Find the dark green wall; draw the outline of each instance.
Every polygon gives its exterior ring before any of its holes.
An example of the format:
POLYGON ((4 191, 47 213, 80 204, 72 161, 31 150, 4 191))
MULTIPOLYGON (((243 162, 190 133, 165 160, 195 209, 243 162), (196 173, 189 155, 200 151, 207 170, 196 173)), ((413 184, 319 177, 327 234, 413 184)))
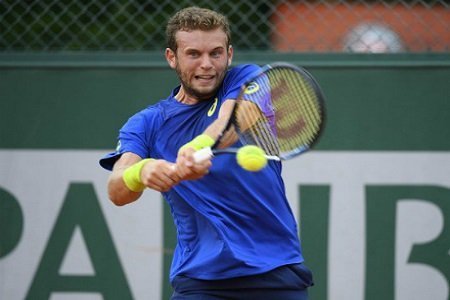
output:
MULTIPOLYGON (((166 96, 178 80, 172 71, 167 66, 161 53, 140 54, 94 54, 0 55, 0 127, 1 133, 0 148, 35 148, 82 149, 113 148, 118 130, 130 115, 142 108, 166 96)), ((289 61, 306 67, 319 81, 327 97, 328 117, 326 132, 317 149, 326 150, 450 150, 450 110, 450 55, 326 55, 260 54, 244 53, 235 57, 234 63, 251 62, 262 64, 274 61, 289 61)))
MULTIPOLYGON (((161 53, 134 54, 0 54, 0 149, 110 149, 115 147, 117 131, 130 115, 161 98, 165 98, 178 81, 175 75, 167 66, 161 53)), ((246 62, 266 63, 274 61, 288 61, 306 67, 319 80, 327 98, 328 119, 325 134, 318 146, 322 150, 359 150, 450 151, 450 55, 309 55, 245 53, 236 57, 235 63, 246 62)), ((332 181, 318 185, 302 184, 298 186, 302 200, 300 215, 305 254, 314 253, 308 261, 314 272, 317 284, 311 295, 318 299, 327 299, 329 226, 335 225, 330 215, 332 181)), ((394 205, 399 200, 388 193, 399 190, 389 185, 370 187, 367 198, 368 233, 363 237, 371 244, 387 251, 378 251, 378 258, 367 260, 368 271, 374 266, 378 272, 367 272, 365 298, 375 297, 387 299, 394 293, 392 262, 379 266, 380 257, 394 253, 394 205), (373 208, 380 207, 377 193, 381 193, 384 206, 378 210, 373 208), (379 237, 387 236, 390 243, 388 248, 379 237), (386 289, 378 289, 381 281, 386 289)), ((62 261, 62 252, 58 252, 60 260, 47 260, 54 257, 54 249, 63 249, 71 235, 70 229, 79 223, 84 228, 90 228, 91 221, 104 220, 100 209, 89 210, 95 218, 87 218, 83 212, 87 205, 98 202, 94 190, 88 185, 76 183, 69 190, 65 203, 80 205, 80 210, 63 208, 54 228, 57 236, 64 238, 62 245, 49 239, 48 250, 41 260, 28 293, 55 290, 73 278, 61 276, 62 280, 47 280, 48 286, 37 284, 47 275, 46 268, 53 265, 53 275, 58 277, 57 263, 62 261)), ((167 274, 175 241, 175 234, 168 207, 164 206, 163 295, 169 295, 171 291, 167 281, 167 274)), ((115 255, 106 226, 94 226, 97 230, 84 232, 88 245, 112 251, 108 255, 114 259, 115 255), (98 228, 100 228, 108 240, 101 243, 91 242, 92 232, 98 237, 98 228)), ((22 189, 23 168, 10 168, 18 161, 13 159, 5 174, 17 183, 17 190, 22 189)), ((60 171, 42 174, 46 180, 36 179, 30 189, 53 184, 60 171)), ((432 250, 430 255, 415 256, 413 262, 441 262, 440 252, 432 250)), ((29 208, 32 203, 50 203, 45 199, 25 199, 17 203, 29 208)), ((103 273, 96 275, 94 289, 108 295, 101 282, 103 273)), ((16 216, 19 224, 28 224, 26 217, 8 212, 10 216, 16 216)), ((120 268, 115 268, 116 282, 125 282, 120 268)), ((407 194, 407 199, 415 199, 416 194, 425 199, 429 196, 418 193, 407 194)), ((94 262, 100 261, 97 250, 91 253, 94 262)), ((447 203, 446 193, 435 203, 447 203)), ((78 282, 81 292, 87 289, 82 280, 78 282)), ((15 199, 12 193, 3 194, 4 199, 15 199)), ((129 290, 117 284, 125 294, 129 290)), ((41 218, 55 217, 51 213, 41 218)), ((119 266, 117 258, 115 263, 107 265, 119 266)), ((400 192, 411 188, 400 187, 400 192)), ((362 213, 355 207, 355 214, 362 213)), ((33 250, 30 257, 38 253, 33 250)))

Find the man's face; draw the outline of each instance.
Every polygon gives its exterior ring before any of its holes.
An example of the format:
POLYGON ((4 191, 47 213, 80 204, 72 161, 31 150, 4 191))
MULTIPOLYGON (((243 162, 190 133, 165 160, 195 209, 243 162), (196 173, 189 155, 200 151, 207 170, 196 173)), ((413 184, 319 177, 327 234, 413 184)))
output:
POLYGON ((227 48, 227 38, 225 33, 220 28, 215 30, 207 31, 196 30, 192 31, 181 31, 177 32, 176 37, 178 48, 176 53, 169 49, 166 50, 166 57, 171 67, 175 69, 181 81, 182 86, 186 95, 196 101, 206 100, 212 98, 222 82, 228 67, 232 59, 232 48, 227 48))

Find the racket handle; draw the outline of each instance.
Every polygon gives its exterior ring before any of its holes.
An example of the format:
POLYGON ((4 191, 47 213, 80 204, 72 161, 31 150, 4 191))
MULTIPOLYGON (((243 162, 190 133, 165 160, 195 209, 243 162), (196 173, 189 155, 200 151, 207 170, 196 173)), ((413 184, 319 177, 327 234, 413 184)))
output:
POLYGON ((280 157, 272 155, 265 155, 265 156, 268 160, 281 161, 280 157))
POLYGON ((209 147, 205 147, 200 150, 195 152, 193 155, 194 161, 197 163, 204 161, 211 158, 213 155, 212 149, 209 147))

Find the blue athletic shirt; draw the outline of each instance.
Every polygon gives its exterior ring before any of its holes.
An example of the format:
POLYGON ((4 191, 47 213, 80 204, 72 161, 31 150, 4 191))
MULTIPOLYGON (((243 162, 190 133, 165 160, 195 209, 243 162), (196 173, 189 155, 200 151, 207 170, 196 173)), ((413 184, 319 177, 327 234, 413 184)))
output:
MULTIPOLYGON (((247 172, 237 165, 235 155, 231 154, 224 154, 214 157, 210 172, 201 179, 181 182, 163 195, 170 206, 173 219, 177 229, 177 242, 170 273, 170 280, 179 275, 200 279, 211 280, 258 274, 266 272, 282 265, 303 262, 296 222, 286 197, 284 185, 281 175, 281 163, 270 161, 267 167, 258 172, 247 172)), ((257 65, 241 65, 229 69, 216 96, 209 101, 203 101, 193 105, 187 105, 179 102, 174 98, 180 87, 175 88, 169 97, 139 112, 130 118, 120 130, 118 148, 100 160, 100 164, 110 171, 115 161, 125 152, 132 152, 144 158, 164 159, 175 163, 179 148, 203 132, 217 117, 221 104, 227 99, 236 99, 241 86, 246 79, 260 69, 257 65)))

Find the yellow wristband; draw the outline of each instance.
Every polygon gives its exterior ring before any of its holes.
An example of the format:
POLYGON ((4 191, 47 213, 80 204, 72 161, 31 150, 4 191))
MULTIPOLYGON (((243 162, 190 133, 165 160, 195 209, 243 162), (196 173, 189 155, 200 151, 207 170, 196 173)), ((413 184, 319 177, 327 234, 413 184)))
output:
POLYGON ((124 182, 128 189, 134 192, 141 192, 147 187, 142 183, 140 175, 141 171, 141 170, 146 163, 153 159, 145 159, 138 162, 127 168, 124 172, 122 177, 124 181, 124 182))
POLYGON ((201 134, 186 144, 181 147, 181 148, 190 147, 195 148, 193 149, 197 151, 204 148, 213 146, 215 142, 215 140, 209 136, 205 134, 201 134))

